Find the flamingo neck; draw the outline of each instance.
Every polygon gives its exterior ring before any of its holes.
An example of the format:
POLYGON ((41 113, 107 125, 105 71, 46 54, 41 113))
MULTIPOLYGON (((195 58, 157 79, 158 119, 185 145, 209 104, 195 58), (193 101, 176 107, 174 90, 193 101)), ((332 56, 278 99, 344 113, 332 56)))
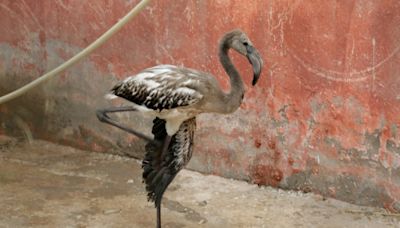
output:
POLYGON ((242 101, 244 94, 244 85, 240 75, 231 60, 228 54, 229 49, 231 48, 230 43, 230 36, 224 37, 221 41, 219 51, 219 58, 222 65, 224 69, 228 75, 230 79, 230 92, 223 94, 222 105, 224 107, 223 112, 226 113, 231 113, 238 109, 242 101))

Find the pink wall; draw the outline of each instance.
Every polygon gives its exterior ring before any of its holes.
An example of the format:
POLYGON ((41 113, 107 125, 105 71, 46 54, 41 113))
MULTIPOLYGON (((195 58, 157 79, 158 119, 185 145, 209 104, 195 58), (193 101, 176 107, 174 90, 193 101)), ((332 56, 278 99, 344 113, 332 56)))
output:
MULTIPOLYGON (((295 0, 245 1, 217 0, 213 1, 179 0, 170 1, 154 0, 146 10, 107 43, 85 60, 39 88, 14 101, 0 107, 1 133, 39 138, 102 152, 125 153, 141 157, 143 152, 143 142, 98 122, 94 114, 96 108, 110 106, 101 96, 117 81, 146 67, 161 63, 178 64, 210 72, 217 76, 224 88, 228 88, 227 79, 217 59, 217 41, 223 33, 237 27, 246 31, 264 58, 265 68, 259 84, 254 88, 248 86, 244 102, 235 114, 228 116, 204 115, 199 118, 195 152, 189 168, 209 173, 246 180, 256 183, 314 192, 359 204, 383 206, 394 211, 400 211, 400 117, 399 112, 400 64, 400 1, 351 0, 343 1, 324 0, 316 1, 295 0)), ((134 6, 139 1, 113 0, 90 1, 68 0, 17 1, 1 0, 0 6, 0 94, 15 89, 65 61, 94 40, 134 6)), ((251 79, 251 70, 245 58, 233 56, 248 85, 251 79)), ((129 123, 141 119, 124 115, 120 117, 129 123)))

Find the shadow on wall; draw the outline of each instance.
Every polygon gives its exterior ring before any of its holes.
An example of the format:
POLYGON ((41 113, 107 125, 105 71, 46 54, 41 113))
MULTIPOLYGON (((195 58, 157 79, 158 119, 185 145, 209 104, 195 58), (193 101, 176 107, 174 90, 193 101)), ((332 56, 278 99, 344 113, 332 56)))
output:
MULTIPOLYGON (((25 95, 9 102, 0 107, 0 121, 1 123, 0 134, 10 135, 22 140, 30 141, 34 139, 42 139, 76 147, 82 149, 124 155, 141 159, 144 153, 144 147, 145 143, 114 129, 100 129, 95 113, 95 108, 87 105, 84 98, 88 95, 81 92, 84 91, 72 86, 57 85, 51 81, 29 92, 25 95), (71 102, 71 97, 77 97, 76 102, 71 102), (112 139, 112 137, 119 137, 119 140, 112 139)), ((7 75, 1 78, 0 92, 4 93, 11 92, 10 88, 14 88, 16 84, 24 85, 27 81, 17 80, 22 78, 15 75, 7 75)), ((120 115, 125 119, 132 120, 139 117, 132 115, 128 119, 126 116, 120 115)), ((103 103, 97 106, 103 106, 108 105, 103 103)), ((138 126, 143 128, 144 122, 138 126)))

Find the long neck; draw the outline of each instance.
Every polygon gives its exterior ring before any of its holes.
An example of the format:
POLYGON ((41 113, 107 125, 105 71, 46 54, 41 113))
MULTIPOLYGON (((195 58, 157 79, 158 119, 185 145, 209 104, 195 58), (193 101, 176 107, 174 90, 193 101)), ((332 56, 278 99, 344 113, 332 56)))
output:
POLYGON ((236 69, 228 55, 228 51, 230 47, 226 38, 221 41, 219 49, 219 55, 220 61, 226 72, 229 76, 230 80, 230 93, 224 93, 222 101, 223 102, 224 110, 222 110, 226 113, 230 113, 238 109, 242 101, 244 93, 244 87, 243 82, 240 75, 236 69))

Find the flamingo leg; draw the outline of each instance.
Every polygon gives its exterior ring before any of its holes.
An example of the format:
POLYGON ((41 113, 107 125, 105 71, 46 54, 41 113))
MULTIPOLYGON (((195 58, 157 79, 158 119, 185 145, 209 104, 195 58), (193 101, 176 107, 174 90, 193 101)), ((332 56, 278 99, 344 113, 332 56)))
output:
MULTIPOLYGON (((160 156, 160 163, 157 165, 162 166, 163 159, 168 150, 170 142, 171 142, 172 137, 168 135, 166 135, 163 143, 161 152, 159 156, 160 156)), ((157 228, 161 228, 161 205, 162 195, 160 201, 161 202, 156 203, 157 205, 157 228)), ((163 196, 163 193, 162 194, 163 196)))
POLYGON ((96 111, 97 118, 102 122, 109 124, 125 131, 135 135, 138 137, 150 142, 154 143, 158 145, 163 145, 158 141, 153 139, 153 138, 142 133, 127 127, 110 118, 107 113, 125 112, 130 111, 136 111, 138 110, 133 107, 128 106, 125 106, 121 107, 112 107, 105 109, 100 109, 96 111))
POLYGON ((161 228, 161 204, 157 206, 157 228, 161 228))
MULTIPOLYGON (((130 133, 135 135, 149 142, 154 143, 161 148, 161 153, 159 153, 159 161, 158 166, 162 166, 163 159, 168 151, 170 142, 171 142, 172 136, 166 135, 163 141, 155 140, 149 136, 125 126, 112 119, 108 115, 108 113, 124 112, 131 111, 138 111, 134 107, 124 106, 122 107, 113 107, 105 109, 100 109, 96 111, 97 118, 102 122, 109 124, 130 133)), ((157 205, 157 228, 161 228, 161 198, 157 205)))

